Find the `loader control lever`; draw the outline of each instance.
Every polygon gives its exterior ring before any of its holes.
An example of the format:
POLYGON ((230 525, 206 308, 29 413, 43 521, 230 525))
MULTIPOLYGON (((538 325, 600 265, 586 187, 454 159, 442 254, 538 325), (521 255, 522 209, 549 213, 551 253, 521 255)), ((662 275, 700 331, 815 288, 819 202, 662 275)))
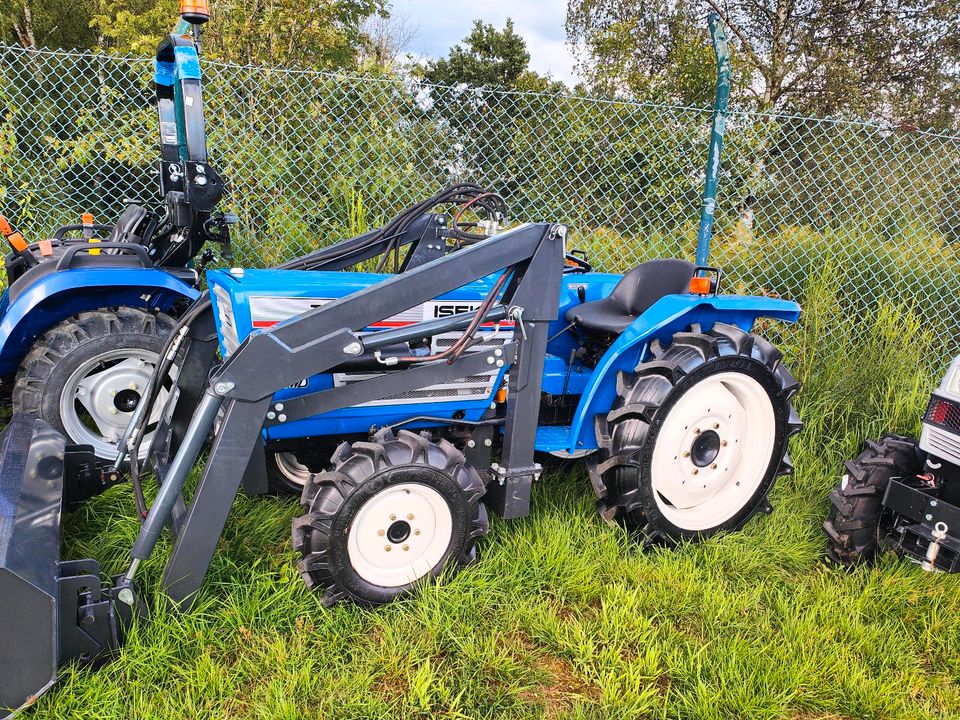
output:
POLYGON ((27 265, 31 267, 38 264, 37 260, 28 248, 28 244, 21 233, 13 227, 5 216, 0 215, 0 232, 7 241, 14 253, 21 257, 27 265))

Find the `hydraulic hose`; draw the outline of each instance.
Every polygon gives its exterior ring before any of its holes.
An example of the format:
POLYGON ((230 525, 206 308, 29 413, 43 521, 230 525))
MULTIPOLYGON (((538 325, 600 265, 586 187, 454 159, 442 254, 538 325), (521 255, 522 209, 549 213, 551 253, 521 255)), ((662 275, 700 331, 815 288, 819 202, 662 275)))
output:
MULTIPOLYGON (((144 435, 162 386, 163 381, 169 374, 182 343, 185 339, 193 322, 211 307, 209 293, 203 293, 178 321, 164 345, 160 362, 152 375, 146 391, 131 422, 124 434, 128 447, 130 477, 138 510, 142 519, 148 515, 140 477, 139 453, 144 435)), ((120 450, 121 456, 124 450, 122 446, 120 450)))

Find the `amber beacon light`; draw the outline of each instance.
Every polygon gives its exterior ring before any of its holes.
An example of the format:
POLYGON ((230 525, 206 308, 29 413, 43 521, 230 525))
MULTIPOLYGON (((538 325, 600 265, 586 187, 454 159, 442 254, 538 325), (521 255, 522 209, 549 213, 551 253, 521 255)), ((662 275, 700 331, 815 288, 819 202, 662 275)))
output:
POLYGON ((180 5, 180 15, 186 21, 193 24, 201 24, 206 23, 209 19, 209 5, 208 0, 181 0, 180 5))

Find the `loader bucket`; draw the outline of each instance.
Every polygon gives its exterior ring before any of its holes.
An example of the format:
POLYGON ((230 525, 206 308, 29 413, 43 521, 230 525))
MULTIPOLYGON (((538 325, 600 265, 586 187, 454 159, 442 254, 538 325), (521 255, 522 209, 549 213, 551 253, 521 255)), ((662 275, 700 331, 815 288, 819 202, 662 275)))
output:
POLYGON ((43 421, 26 415, 16 415, 0 436, 0 586, 0 718, 27 704, 55 683, 58 660, 59 550, 65 439, 43 421))
POLYGON ((60 561, 60 529, 65 486, 73 499, 91 494, 81 483, 89 478, 92 454, 89 447, 67 445, 64 438, 43 421, 30 415, 15 415, 0 435, 0 718, 5 718, 32 702, 55 683, 58 666, 73 659, 99 664, 121 643, 124 625, 143 607, 130 593, 128 603, 114 602, 113 589, 102 589, 99 564, 93 560, 60 561))

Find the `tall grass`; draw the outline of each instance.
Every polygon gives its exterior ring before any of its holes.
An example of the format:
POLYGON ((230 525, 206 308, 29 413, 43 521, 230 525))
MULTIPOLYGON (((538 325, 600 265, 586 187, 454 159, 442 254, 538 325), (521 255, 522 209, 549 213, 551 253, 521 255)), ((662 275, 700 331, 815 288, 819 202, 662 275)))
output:
MULTIPOLYGON (((766 326, 805 387, 796 400, 807 428, 792 443, 796 474, 781 479, 772 496, 775 512, 752 520, 743 532, 671 550, 643 551, 597 517, 584 471, 554 472, 535 487, 532 514, 516 522, 494 521, 478 564, 402 602, 371 611, 347 605, 324 609, 295 573, 287 529, 299 509, 295 500, 238 498, 205 586, 193 612, 177 615, 155 598, 153 621, 137 626, 117 660, 97 672, 74 667, 28 716, 38 718, 469 718, 798 718, 960 718, 960 576, 926 574, 916 566, 886 556, 877 566, 848 573, 823 565, 820 524, 827 510, 826 493, 863 437, 889 430, 914 432, 935 376, 924 371, 921 359, 932 351, 934 338, 915 308, 883 301, 870 316, 851 317, 844 306, 842 273, 828 265, 809 272, 804 318, 798 327, 766 326)), ((120 487, 90 502, 67 522, 68 554, 101 557, 110 572, 121 569, 138 525, 127 489, 120 487)), ((155 597, 166 547, 145 567, 144 589, 155 597)))

